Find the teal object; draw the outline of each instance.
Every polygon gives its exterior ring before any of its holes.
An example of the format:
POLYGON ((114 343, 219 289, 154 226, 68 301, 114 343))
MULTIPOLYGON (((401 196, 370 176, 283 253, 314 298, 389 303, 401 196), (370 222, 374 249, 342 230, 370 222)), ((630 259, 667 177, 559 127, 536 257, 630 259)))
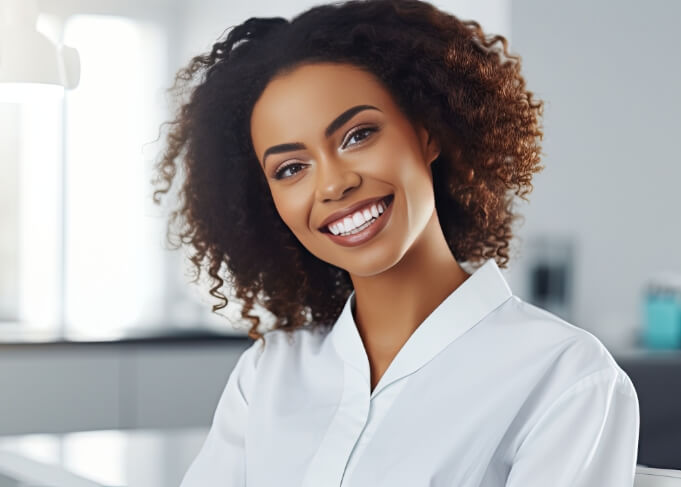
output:
POLYGON ((677 349, 681 348, 681 293, 673 290, 663 290, 656 292, 652 292, 647 293, 644 304, 645 324, 643 337, 645 346, 649 348, 660 349, 677 349))

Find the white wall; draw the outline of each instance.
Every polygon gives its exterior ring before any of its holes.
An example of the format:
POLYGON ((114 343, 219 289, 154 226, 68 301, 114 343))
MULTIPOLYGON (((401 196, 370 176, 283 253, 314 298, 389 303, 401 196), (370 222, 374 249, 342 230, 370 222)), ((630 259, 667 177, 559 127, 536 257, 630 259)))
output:
MULTIPOLYGON (((639 305, 643 282, 652 272, 662 269, 681 271, 681 167, 679 154, 681 131, 681 61, 678 25, 681 14, 681 2, 624 0, 619 2, 583 0, 564 2, 547 2, 543 0, 513 0, 512 5, 513 50, 522 55, 528 88, 546 101, 544 157, 545 171, 537 176, 530 204, 522 207, 526 221, 520 233, 522 238, 541 233, 574 235, 577 242, 575 305, 574 323, 591 331, 605 342, 614 344, 626 337, 640 324, 639 305)), ((511 273, 512 285, 522 289, 522 277, 518 271, 526 256, 521 256, 511 273)))

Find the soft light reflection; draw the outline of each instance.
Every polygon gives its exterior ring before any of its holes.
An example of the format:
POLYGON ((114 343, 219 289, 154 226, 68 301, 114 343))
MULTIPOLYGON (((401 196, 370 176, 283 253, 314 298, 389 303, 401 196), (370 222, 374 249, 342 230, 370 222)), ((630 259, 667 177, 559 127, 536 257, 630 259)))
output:
POLYGON ((12 451, 33 459, 39 461, 50 464, 57 465, 61 465, 61 440, 58 436, 50 435, 42 435, 36 434, 16 438, 13 442, 13 446, 12 451))
POLYGON ((68 472, 105 485, 117 485, 129 487, 166 487, 179 485, 187 469, 198 453, 208 433, 207 428, 188 428, 184 429, 152 430, 111 430, 78 432, 61 435, 46 435, 0 436, 0 452, 6 451, 21 455, 29 459, 60 467, 68 472))
POLYGON ((129 485, 129 480, 126 474, 126 453, 128 446, 128 440, 123 432, 111 431, 104 432, 88 432, 75 435, 65 435, 62 440, 63 446, 63 467, 69 471, 103 484, 112 485, 129 485))

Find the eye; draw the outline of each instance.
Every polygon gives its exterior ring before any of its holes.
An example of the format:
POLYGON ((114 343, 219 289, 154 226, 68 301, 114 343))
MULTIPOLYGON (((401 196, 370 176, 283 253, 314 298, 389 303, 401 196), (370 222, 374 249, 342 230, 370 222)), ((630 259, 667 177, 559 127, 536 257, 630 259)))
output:
POLYGON ((299 171, 294 171, 291 175, 287 176, 282 176, 287 170, 288 172, 290 168, 303 166, 303 164, 298 162, 294 162, 294 163, 289 164, 282 167, 278 169, 275 173, 275 179, 284 179, 290 177, 298 172, 299 171))
MULTIPOLYGON (((349 141, 358 135, 358 134, 370 134, 377 131, 377 128, 373 127, 364 127, 356 130, 350 133, 348 137, 347 136, 346 141, 349 141)), ((362 140, 369 138, 369 135, 365 135, 365 136, 359 138, 360 142, 357 143, 361 143, 362 140)), ((343 144, 343 148, 344 148, 346 144, 343 144)), ((353 144, 351 145, 355 145, 357 144, 353 144)))
MULTIPOLYGON (((291 177, 300 171, 300 169, 286 175, 284 174, 294 168, 299 168, 305 166, 305 164, 298 162, 294 162, 289 164, 284 165, 277 170, 274 175, 275 179, 279 180, 291 177)), ((363 140, 369 138, 371 133, 378 131, 378 127, 362 127, 351 132, 345 140, 349 141, 358 136, 363 134, 365 135, 359 138, 359 142, 350 145, 353 145, 361 144, 363 140)), ((347 144, 343 143, 342 147, 345 148, 347 144)))

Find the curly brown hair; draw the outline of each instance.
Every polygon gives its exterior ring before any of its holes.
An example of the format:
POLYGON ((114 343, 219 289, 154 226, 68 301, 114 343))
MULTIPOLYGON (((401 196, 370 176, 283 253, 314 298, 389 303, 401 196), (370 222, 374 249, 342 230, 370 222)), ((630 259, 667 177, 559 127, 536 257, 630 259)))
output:
POLYGON ((257 304, 275 316, 273 328, 290 332, 302 326, 319 328, 333 326, 353 288, 349 273, 312 255, 283 223, 276 209, 251 142, 249 122, 253 106, 271 79, 310 62, 351 63, 379 77, 410 121, 420 123, 440 141, 442 151, 432 166, 436 210, 449 248, 457 260, 476 264, 493 257, 501 268, 506 267, 513 222, 518 216, 513 210, 514 195, 524 199, 532 189, 531 176, 544 168, 539 165, 543 101, 533 99, 520 72, 520 57, 509 55, 507 41, 502 35, 486 36, 477 21, 462 21, 428 3, 416 0, 352 0, 313 7, 289 21, 281 17, 251 18, 222 35, 209 52, 192 58, 188 65, 178 72, 171 90, 181 102, 167 135, 167 145, 152 182, 161 185, 152 196, 159 203, 158 193, 168 193, 181 160, 184 180, 178 195, 179 207, 170 214, 167 237, 171 243, 172 226, 179 222, 185 226, 178 233, 181 242, 191 245, 196 283, 205 262, 211 281, 210 294, 222 301, 212 306, 214 312, 227 306, 228 298, 220 291, 226 280, 234 294, 229 298, 242 302, 241 316, 252 323, 247 335, 255 340, 265 337, 258 330, 261 318, 251 313, 257 304))

